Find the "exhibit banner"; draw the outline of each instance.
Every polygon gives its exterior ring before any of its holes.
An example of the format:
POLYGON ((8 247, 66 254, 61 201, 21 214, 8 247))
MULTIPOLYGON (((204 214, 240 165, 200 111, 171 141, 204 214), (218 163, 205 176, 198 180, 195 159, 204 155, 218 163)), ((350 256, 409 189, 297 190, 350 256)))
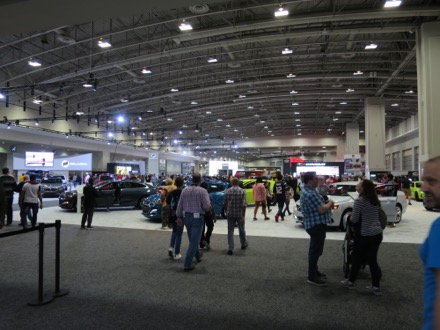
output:
POLYGON ((348 154, 344 155, 344 173, 347 174, 361 174, 364 170, 363 161, 362 163, 361 155, 359 154, 348 154))
MULTIPOLYGON (((84 154, 75 156, 57 157, 50 159, 52 166, 50 166, 50 171, 92 171, 92 153, 87 153, 89 154, 84 154)), ((36 153, 27 152, 26 155, 14 154, 13 161, 13 166, 14 170, 30 170, 37 169, 41 170, 43 165, 42 161, 38 162, 33 162, 28 159, 36 153)), ((45 162, 44 166, 48 166, 48 158, 44 157, 45 162)))

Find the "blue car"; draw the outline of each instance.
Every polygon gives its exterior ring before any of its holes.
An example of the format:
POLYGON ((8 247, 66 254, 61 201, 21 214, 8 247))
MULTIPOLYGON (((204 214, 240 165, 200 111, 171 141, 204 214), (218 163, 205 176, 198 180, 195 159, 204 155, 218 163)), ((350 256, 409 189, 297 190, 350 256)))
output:
MULTIPOLYGON (((228 187, 228 183, 219 181, 205 181, 209 186, 208 191, 213 201, 215 213, 219 216, 226 218, 226 215, 224 209, 224 195, 225 191, 228 187)), ((144 199, 141 203, 142 213, 145 217, 151 220, 161 221, 161 215, 160 192, 144 199)))

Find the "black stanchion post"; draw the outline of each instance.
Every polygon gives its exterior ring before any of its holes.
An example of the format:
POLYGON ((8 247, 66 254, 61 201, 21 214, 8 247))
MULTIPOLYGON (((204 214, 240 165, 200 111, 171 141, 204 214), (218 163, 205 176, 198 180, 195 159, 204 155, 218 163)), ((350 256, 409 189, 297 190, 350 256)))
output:
POLYGON ((44 270, 44 228, 44 223, 39 223, 39 262, 38 269, 39 267, 38 278, 38 296, 37 300, 32 301, 28 302, 28 305, 35 306, 40 306, 51 302, 55 299, 52 297, 43 295, 44 270))
POLYGON ((55 249, 55 291, 53 295, 53 297, 60 297, 68 294, 69 292, 70 291, 65 289, 63 290, 60 289, 60 238, 61 220, 56 220, 55 223, 56 234, 55 249))

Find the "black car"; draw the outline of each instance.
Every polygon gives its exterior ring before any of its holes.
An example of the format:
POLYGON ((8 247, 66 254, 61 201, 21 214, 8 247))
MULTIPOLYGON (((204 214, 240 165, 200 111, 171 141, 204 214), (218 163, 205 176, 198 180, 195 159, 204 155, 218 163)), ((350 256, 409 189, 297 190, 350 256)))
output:
MULTIPOLYGON (((145 198, 157 192, 157 188, 148 184, 130 181, 105 181, 94 186, 98 192, 98 196, 96 199, 96 207, 106 208, 115 207, 124 207, 133 206, 140 209, 140 202, 145 198)), ((59 206, 64 209, 76 210, 77 206, 77 191, 69 191, 60 195, 59 200, 59 206)))

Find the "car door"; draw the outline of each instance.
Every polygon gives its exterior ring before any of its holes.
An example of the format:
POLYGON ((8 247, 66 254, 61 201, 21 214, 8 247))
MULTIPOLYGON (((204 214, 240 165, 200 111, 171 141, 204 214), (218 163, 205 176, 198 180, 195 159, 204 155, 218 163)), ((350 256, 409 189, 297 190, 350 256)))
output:
POLYGON ((114 204, 115 196, 115 192, 118 182, 108 182, 98 187, 98 196, 96 199, 96 203, 97 207, 109 207, 113 205, 114 204))
POLYGON ((387 215, 388 219, 388 222, 395 222, 396 218, 396 214, 397 195, 398 187, 394 183, 389 185, 382 185, 377 187, 376 189, 379 199, 381 203, 381 206, 387 215))
POLYGON ((129 181, 122 181, 121 184, 120 200, 120 204, 126 206, 132 206, 136 205, 137 201, 140 196, 140 188, 138 183, 129 181))
POLYGON ((246 198, 246 202, 248 205, 252 205, 254 204, 253 191, 253 186, 255 185, 256 181, 257 180, 252 180, 250 181, 245 183, 243 187, 243 188, 245 191, 246 198))

